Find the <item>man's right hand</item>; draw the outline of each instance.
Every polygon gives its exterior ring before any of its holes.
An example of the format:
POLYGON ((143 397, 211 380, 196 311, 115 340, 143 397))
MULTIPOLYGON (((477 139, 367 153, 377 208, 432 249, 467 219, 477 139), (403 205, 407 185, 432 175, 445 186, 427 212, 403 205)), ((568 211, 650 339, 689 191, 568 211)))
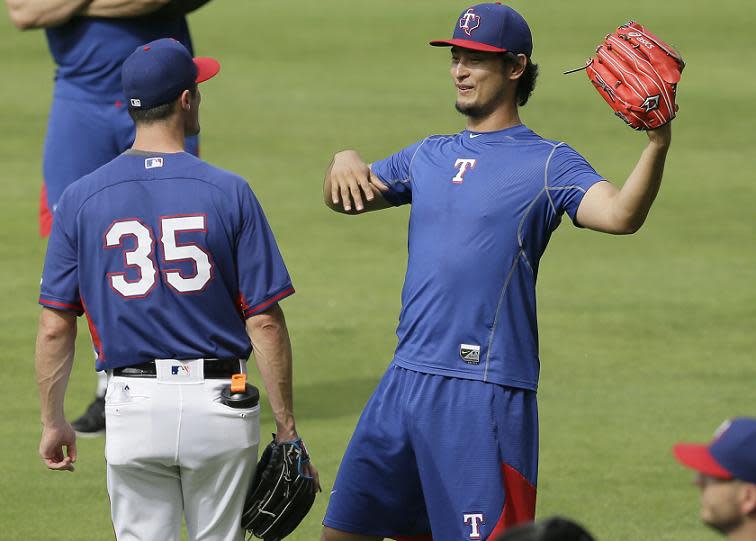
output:
POLYGON ((388 191, 388 187, 374 174, 356 151, 352 150, 346 150, 337 153, 326 173, 324 184, 324 201, 330 208, 339 212, 350 213, 357 213, 365 211, 376 210, 390 206, 388 202, 381 197, 377 197, 379 193, 388 191))
POLYGON ((44 426, 39 447, 39 453, 45 464, 50 470, 65 471, 74 471, 73 463, 77 460, 76 441, 76 437, 75 432, 69 423, 64 421, 63 423, 44 426))

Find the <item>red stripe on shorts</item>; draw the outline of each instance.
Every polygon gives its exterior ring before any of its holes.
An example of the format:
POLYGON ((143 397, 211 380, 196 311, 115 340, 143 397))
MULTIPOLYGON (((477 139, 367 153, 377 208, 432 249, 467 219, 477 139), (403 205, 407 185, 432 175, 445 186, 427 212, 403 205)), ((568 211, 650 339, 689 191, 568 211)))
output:
POLYGON ((488 539, 493 539, 506 530, 518 524, 533 521, 535 516, 536 496, 536 487, 529 482, 525 477, 512 467, 502 462, 502 474, 505 491, 505 504, 501 516, 488 539))

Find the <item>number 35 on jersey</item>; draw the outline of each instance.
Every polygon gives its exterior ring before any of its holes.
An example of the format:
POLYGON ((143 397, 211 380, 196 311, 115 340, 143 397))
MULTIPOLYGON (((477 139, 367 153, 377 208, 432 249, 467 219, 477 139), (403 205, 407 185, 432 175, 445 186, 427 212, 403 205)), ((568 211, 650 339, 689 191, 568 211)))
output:
MULTIPOLYGON (((210 255, 197 244, 180 242, 179 238, 182 233, 193 232, 206 232, 206 215, 182 215, 160 217, 159 254, 163 263, 162 279, 178 293, 189 293, 201 291, 212 280, 213 267, 210 255), (194 268, 193 273, 184 274, 179 270, 170 268, 172 263, 191 262, 194 268)), ((137 275, 136 279, 128 279, 126 271, 111 272, 106 275, 112 289, 125 298, 140 298, 148 296, 157 283, 158 277, 155 249, 155 236, 153 230, 139 220, 131 218, 114 221, 105 232, 105 249, 123 249, 124 267, 134 269, 137 275), (124 242, 127 237, 133 237, 134 247, 130 249, 124 249, 124 242)))

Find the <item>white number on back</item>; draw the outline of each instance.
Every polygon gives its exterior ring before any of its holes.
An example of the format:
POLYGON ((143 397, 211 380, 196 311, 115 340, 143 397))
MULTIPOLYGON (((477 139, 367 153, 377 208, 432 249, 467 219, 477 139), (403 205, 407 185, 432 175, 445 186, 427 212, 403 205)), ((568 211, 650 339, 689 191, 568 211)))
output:
POLYGON ((164 272, 165 279, 176 291, 181 293, 199 291, 210 281, 212 268, 208 254, 195 244, 189 244, 181 245, 177 243, 177 234, 181 232, 196 231, 206 231, 206 219, 204 215, 198 216, 186 216, 165 218, 161 219, 162 234, 161 239, 165 261, 194 261, 195 273, 192 277, 182 276, 180 272, 173 270, 164 272))
MULTIPOLYGON (((177 237, 181 232, 206 231, 206 217, 202 215, 164 217, 160 219, 162 254, 164 262, 191 261, 195 269, 194 274, 185 276, 178 270, 164 270, 165 281, 178 293, 188 293, 202 290, 212 278, 213 270, 209 255, 196 244, 179 244, 177 237)), ((157 279, 157 273, 154 257, 154 238, 150 228, 135 219, 114 222, 105 234, 105 248, 122 247, 123 237, 132 236, 135 240, 135 248, 123 252, 126 266, 134 268, 138 271, 138 278, 130 281, 126 279, 126 273, 120 272, 107 273, 108 279, 112 288, 125 298, 137 298, 147 296, 155 286, 157 279)))
POLYGON ((126 220, 113 223, 105 234, 105 244, 107 248, 121 247, 124 236, 134 236, 136 243, 135 249, 124 252, 126 266, 138 268, 139 278, 133 281, 126 280, 125 273, 109 273, 108 278, 112 288, 125 297, 145 297, 155 285, 157 272, 153 260, 151 259, 154 241, 149 228, 136 220, 126 220))

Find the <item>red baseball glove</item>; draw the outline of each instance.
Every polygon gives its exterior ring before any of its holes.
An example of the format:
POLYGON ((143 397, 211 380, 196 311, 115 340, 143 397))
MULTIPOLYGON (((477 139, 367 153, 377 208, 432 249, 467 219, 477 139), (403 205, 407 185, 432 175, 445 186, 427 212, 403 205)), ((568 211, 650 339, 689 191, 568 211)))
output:
POLYGON ((619 117, 635 130, 648 130, 657 128, 671 121, 675 116, 678 108, 675 102, 677 85, 685 65, 683 59, 675 49, 635 22, 628 22, 607 36, 597 48, 595 57, 589 59, 585 68, 589 78, 600 94, 619 117))

